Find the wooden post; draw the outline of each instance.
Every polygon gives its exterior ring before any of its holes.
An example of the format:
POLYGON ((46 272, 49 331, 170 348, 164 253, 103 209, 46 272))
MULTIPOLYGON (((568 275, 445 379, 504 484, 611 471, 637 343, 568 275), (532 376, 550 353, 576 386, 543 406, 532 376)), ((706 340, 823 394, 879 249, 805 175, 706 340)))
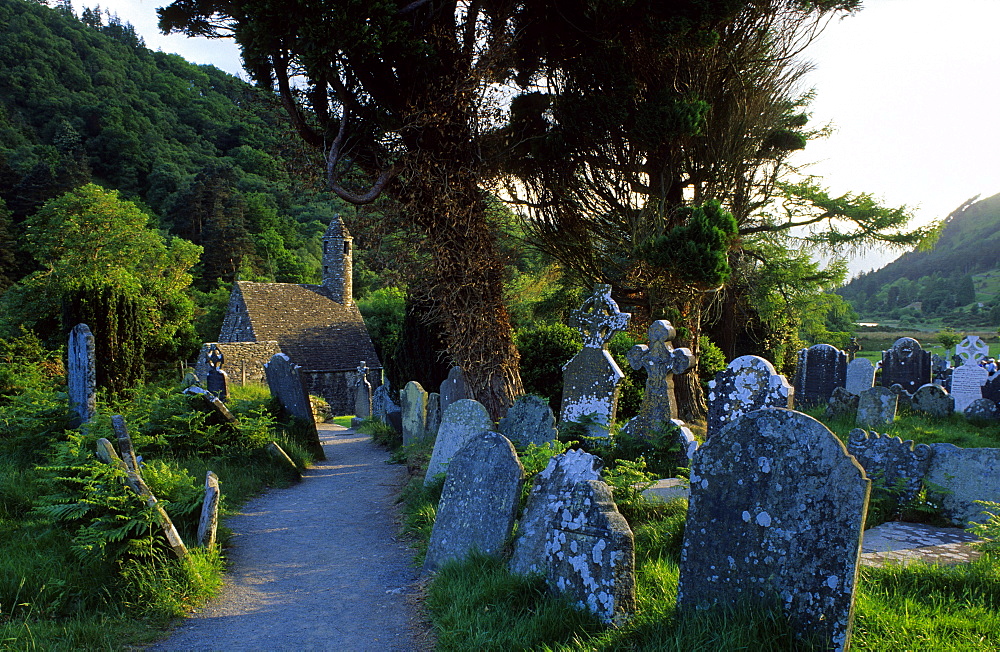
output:
POLYGON ((179 559, 184 560, 188 551, 183 541, 168 515, 141 477, 129 434, 122 415, 112 415, 112 425, 119 439, 119 444, 129 476, 139 494, 145 498, 148 506, 154 508, 158 522, 162 529, 173 552, 179 559))
POLYGON ((211 549, 215 546, 218 516, 218 506, 220 498, 220 490, 218 477, 213 471, 207 471, 205 486, 205 493, 198 530, 198 544, 203 547, 211 549))

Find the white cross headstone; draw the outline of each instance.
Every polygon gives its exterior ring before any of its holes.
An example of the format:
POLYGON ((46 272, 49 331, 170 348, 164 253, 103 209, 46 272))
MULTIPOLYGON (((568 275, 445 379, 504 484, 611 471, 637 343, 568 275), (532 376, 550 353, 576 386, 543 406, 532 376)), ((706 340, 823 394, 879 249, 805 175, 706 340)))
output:
POLYGON ((951 394, 955 402, 955 410, 961 412, 974 401, 982 397, 982 388, 987 382, 989 374, 985 368, 979 366, 979 360, 985 357, 988 353, 988 346, 977 336, 967 336, 956 348, 956 353, 963 360, 963 364, 955 368, 952 373, 951 386, 951 394))

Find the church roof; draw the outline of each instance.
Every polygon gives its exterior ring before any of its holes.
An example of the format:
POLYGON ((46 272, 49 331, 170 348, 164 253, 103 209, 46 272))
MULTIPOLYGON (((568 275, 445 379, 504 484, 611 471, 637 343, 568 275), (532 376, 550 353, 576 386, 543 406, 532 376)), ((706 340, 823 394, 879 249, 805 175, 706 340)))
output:
POLYGON ((354 370, 363 359, 369 368, 381 368, 380 363, 362 317, 355 304, 343 305, 330 298, 329 291, 320 285, 239 281, 236 288, 242 295, 255 342, 275 340, 283 352, 296 364, 309 371, 331 371, 354 370))

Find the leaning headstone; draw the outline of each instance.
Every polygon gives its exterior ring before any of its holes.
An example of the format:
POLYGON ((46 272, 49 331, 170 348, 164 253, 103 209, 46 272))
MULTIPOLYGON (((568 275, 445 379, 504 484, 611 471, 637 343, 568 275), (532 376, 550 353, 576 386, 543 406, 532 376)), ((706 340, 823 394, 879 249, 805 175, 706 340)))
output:
POLYGON ((96 346, 94 337, 89 328, 86 324, 78 324, 71 330, 69 338, 67 375, 69 400, 72 408, 79 416, 79 423, 86 423, 96 414, 96 346))
POLYGON ((911 410, 939 418, 945 418, 951 416, 955 408, 954 400, 944 388, 934 383, 929 383, 919 388, 913 396, 910 406, 911 410))
POLYGON ((856 424, 860 426, 877 427, 888 425, 895 422, 898 398, 892 391, 884 387, 874 387, 862 392, 859 397, 856 424))
POLYGON ((224 362, 224 354, 218 347, 216 343, 212 343, 207 354, 207 361, 209 366, 206 378, 206 388, 224 402, 228 400, 228 390, 229 380, 227 372, 222 369, 224 362))
POLYGON ((821 649, 842 650, 849 648, 854 596, 870 484, 859 465, 832 432, 813 418, 791 410, 773 409, 749 413, 707 440, 693 460, 690 477, 691 493, 681 557, 677 605, 682 612, 756 602, 768 608, 777 597, 798 638, 818 642, 821 649))
POLYGON ((912 403, 912 395, 905 390, 903 386, 897 383, 888 388, 890 391, 897 396, 897 413, 903 413, 907 412, 911 409, 912 403))
POLYGON ((428 395, 417 381, 409 381, 400 392, 400 398, 403 444, 408 445, 424 439, 426 435, 426 419, 428 395))
POLYGON ((616 303, 611 298, 611 285, 598 285, 592 295, 571 316, 571 321, 583 334, 583 348, 563 368, 563 395, 560 416, 561 423, 591 420, 591 436, 606 436, 610 425, 615 417, 620 383, 625 376, 607 350, 607 343, 616 332, 624 329, 631 314, 620 312, 616 303))
POLYGON ((846 373, 846 382, 845 387, 847 391, 854 395, 859 395, 861 392, 874 386, 875 366, 866 358, 856 358, 848 363, 846 373))
POLYGON ((440 427, 442 415, 440 404, 440 395, 434 392, 428 394, 426 417, 426 437, 433 440, 436 436, 440 427))
POLYGON ((310 439, 309 444, 311 451, 318 459, 326 459, 316 428, 311 403, 300 371, 301 367, 295 364, 283 353, 277 353, 264 366, 265 376, 272 395, 278 400, 288 414, 311 427, 310 439))
POLYGON ((671 422, 678 430, 678 439, 681 446, 681 450, 688 461, 692 459, 699 445, 698 441, 689 427, 680 419, 675 419, 671 422))
POLYGON ((956 353, 963 359, 963 364, 955 368, 952 373, 950 394, 954 398, 956 410, 962 412, 974 401, 983 397, 982 389, 989 377, 987 370, 979 365, 979 361, 988 354, 988 347, 978 336, 970 336, 963 339, 961 343, 956 346, 956 353))
POLYGON ((742 415, 759 409, 772 407, 792 408, 794 390, 783 375, 778 374, 772 364, 765 359, 757 356, 748 355, 739 357, 730 362, 725 369, 717 373, 713 381, 709 381, 707 431, 708 438, 742 415))
POLYGON ((425 570, 436 570, 447 561, 464 559, 473 551, 492 556, 499 556, 512 530, 523 484, 524 471, 511 442, 500 434, 488 432, 471 440, 461 448, 449 464, 445 482, 437 510, 424 565, 425 570))
POLYGON ((632 532, 613 501, 610 488, 600 478, 601 459, 580 450, 572 450, 551 458, 546 468, 536 476, 521 521, 510 564, 511 572, 518 574, 542 573, 550 591, 568 598, 578 606, 592 612, 606 622, 621 622, 635 611, 635 581, 634 542, 632 532))
POLYGON ((985 422, 994 421, 1000 419, 1000 412, 996 403, 988 399, 980 398, 971 402, 962 412, 966 419, 975 422, 985 422))
POLYGON ((926 444, 914 445, 912 440, 903 441, 902 438, 870 432, 857 428, 849 433, 847 449, 861 465, 870 479, 886 488, 900 487, 903 491, 901 495, 901 500, 908 501, 916 498, 921 490, 924 476, 928 473, 931 460, 931 448, 926 444))
POLYGON ((668 320, 656 320, 648 328, 648 344, 639 344, 632 347, 627 354, 627 360, 634 370, 645 369, 647 376, 645 390, 636 423, 640 427, 649 432, 677 417, 677 405, 674 393, 673 375, 685 373, 694 365, 695 357, 689 349, 685 348, 674 349, 671 342, 676 336, 676 330, 668 320))
POLYGON ((895 384, 899 384, 910 396, 920 387, 932 381, 932 375, 931 356, 930 352, 923 350, 917 340, 907 337, 898 338, 890 349, 883 351, 881 378, 881 385, 890 388, 895 384))
POLYGON ((847 354, 829 344, 817 344, 799 351, 795 379, 795 405, 812 406, 827 402, 836 387, 846 386, 847 354))
POLYGON ((486 432, 494 430, 494 425, 485 407, 473 399, 462 399, 452 404, 443 415, 425 477, 424 484, 429 486, 438 474, 446 472, 450 461, 463 446, 472 439, 482 436, 486 432))
POLYGON ((952 444, 939 443, 931 445, 932 453, 930 466, 925 479, 929 487, 939 488, 943 515, 956 526, 965 527, 970 521, 983 522, 988 518, 982 512, 984 507, 974 501, 1000 502, 1000 448, 960 448, 952 444))
POLYGON ((506 416, 499 421, 499 431, 517 446, 525 447, 529 444, 541 446, 556 439, 557 435, 554 415, 546 399, 535 395, 522 395, 516 399, 514 403, 508 410, 506 416))
POLYGON ((825 414, 828 419, 848 417, 855 418, 858 412, 859 398, 857 395, 851 393, 846 388, 836 387, 829 400, 825 414))
POLYGON ((447 378, 442 383, 440 387, 440 405, 441 415, 445 412, 450 405, 459 400, 473 398, 469 391, 461 367, 457 366, 453 366, 449 371, 447 378))
POLYGON ((222 418, 231 423, 235 423, 237 419, 220 399, 211 392, 196 385, 192 385, 184 389, 182 393, 189 394, 196 394, 202 396, 206 403, 210 405, 222 418))

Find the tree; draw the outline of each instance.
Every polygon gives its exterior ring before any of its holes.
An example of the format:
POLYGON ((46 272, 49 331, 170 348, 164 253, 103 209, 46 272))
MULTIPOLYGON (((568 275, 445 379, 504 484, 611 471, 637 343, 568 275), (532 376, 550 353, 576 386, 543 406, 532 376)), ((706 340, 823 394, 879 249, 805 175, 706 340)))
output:
POLYGON ((138 377, 136 354, 154 360, 175 360, 177 355, 187 356, 197 341, 191 325, 193 305, 186 293, 192 279, 189 270, 197 260, 201 248, 179 238, 166 239, 149 226, 150 218, 130 202, 121 200, 116 193, 89 183, 48 202, 25 222, 25 249, 42 268, 16 283, 0 300, 0 329, 10 336, 23 326, 60 341, 80 319, 95 319, 108 328, 103 331, 92 323, 103 365, 110 375, 104 384, 117 392, 138 377))

